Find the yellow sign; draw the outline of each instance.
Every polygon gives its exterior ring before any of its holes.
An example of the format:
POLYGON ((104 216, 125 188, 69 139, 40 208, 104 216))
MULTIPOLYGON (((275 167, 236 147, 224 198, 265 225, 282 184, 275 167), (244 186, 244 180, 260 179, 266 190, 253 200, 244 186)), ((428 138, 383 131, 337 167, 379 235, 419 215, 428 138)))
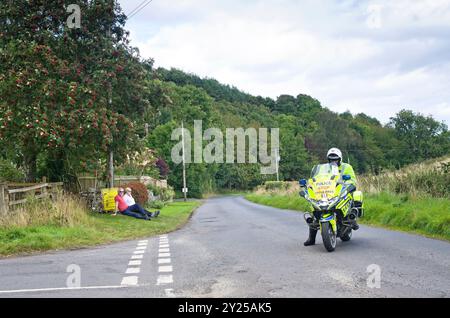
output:
POLYGON ((103 209, 105 211, 115 211, 115 201, 114 199, 115 197, 118 193, 118 188, 108 188, 106 189, 102 189, 101 192, 102 193, 103 209))
POLYGON ((316 195, 321 196, 333 197, 335 190, 335 183, 331 181, 323 181, 321 182, 317 182, 316 185, 316 195))

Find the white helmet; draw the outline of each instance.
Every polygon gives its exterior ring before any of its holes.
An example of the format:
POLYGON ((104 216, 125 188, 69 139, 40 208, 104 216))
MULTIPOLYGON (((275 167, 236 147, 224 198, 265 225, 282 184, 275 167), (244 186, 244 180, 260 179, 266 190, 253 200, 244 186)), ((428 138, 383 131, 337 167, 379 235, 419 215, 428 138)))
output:
POLYGON ((327 154, 327 159, 330 160, 342 160, 342 151, 337 148, 330 148, 327 154))

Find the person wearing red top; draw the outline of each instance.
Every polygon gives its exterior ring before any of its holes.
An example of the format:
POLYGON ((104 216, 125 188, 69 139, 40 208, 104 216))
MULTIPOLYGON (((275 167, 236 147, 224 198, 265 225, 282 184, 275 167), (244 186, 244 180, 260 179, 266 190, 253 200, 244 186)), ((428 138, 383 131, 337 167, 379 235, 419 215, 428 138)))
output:
POLYGON ((140 219, 150 220, 150 217, 145 213, 136 212, 131 210, 123 198, 125 192, 123 188, 119 188, 118 191, 118 195, 116 195, 115 200, 115 204, 116 206, 114 215, 116 215, 118 211, 124 215, 130 216, 133 217, 140 219))

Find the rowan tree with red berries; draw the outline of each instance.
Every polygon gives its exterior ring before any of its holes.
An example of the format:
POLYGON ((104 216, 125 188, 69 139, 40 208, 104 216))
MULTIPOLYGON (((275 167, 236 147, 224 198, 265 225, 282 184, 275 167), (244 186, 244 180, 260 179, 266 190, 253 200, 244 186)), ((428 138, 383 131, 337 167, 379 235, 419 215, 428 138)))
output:
POLYGON ((44 162, 52 179, 58 179, 61 175, 82 169, 86 164, 106 157, 109 150, 114 149, 116 160, 121 160, 126 152, 138 145, 136 121, 148 108, 148 102, 143 98, 147 74, 145 63, 141 63, 137 50, 129 45, 128 34, 124 29, 126 18, 115 0, 77 1, 81 9, 81 28, 69 28, 66 20, 70 14, 66 12, 66 6, 74 1, 15 0, 0 2, 0 146, 5 149, 14 149, 18 154, 18 162, 26 168, 28 181, 35 181, 38 162, 44 162))

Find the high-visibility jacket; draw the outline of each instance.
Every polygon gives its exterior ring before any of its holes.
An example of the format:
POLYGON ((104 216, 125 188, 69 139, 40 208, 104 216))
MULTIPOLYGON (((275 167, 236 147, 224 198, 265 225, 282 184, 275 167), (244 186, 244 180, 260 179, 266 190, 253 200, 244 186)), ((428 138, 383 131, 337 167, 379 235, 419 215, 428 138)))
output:
POLYGON ((346 163, 342 163, 337 167, 339 168, 340 178, 342 181, 342 176, 345 175, 350 175, 351 179, 347 181, 344 182, 346 183, 350 183, 355 185, 355 186, 357 185, 357 181, 355 173, 353 168, 350 164, 346 163))

